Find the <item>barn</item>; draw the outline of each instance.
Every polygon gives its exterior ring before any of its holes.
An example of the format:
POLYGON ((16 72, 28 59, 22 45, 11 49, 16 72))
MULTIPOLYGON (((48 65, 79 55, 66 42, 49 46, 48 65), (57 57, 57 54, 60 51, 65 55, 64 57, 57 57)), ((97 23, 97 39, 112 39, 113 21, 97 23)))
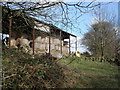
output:
MULTIPOLYGON (((15 16, 11 18, 6 18, 7 13, 4 12, 4 9, 3 12, 3 21, 2 19, 3 27, 3 34, 9 34, 9 48, 14 48, 10 45, 12 45, 11 39, 12 41, 13 39, 17 41, 18 39, 22 37, 25 41, 25 39, 29 41, 30 41, 29 44, 30 45, 28 49, 29 52, 28 53, 32 55, 38 54, 40 55, 46 53, 48 53, 54 56, 57 53, 59 53, 66 56, 70 55, 71 51, 71 42, 70 37, 74 37, 76 38, 75 47, 76 45, 75 49, 77 50, 77 37, 74 35, 64 31, 57 27, 51 24, 49 24, 35 18, 24 15, 23 14, 19 16, 15 16)), ((17 12, 12 12, 15 13, 17 12)))
MULTIPOLYGON (((38 44, 41 44, 37 46, 41 46, 40 45, 42 46, 38 48, 40 49, 44 49, 42 50, 44 51, 48 50, 49 52, 50 53, 54 55, 53 53, 59 52, 60 53, 64 55, 69 55, 71 53, 70 46, 71 46, 70 37, 75 37, 76 39, 76 43, 75 41, 76 47, 76 51, 77 49, 77 37, 74 35, 64 31, 57 27, 53 25, 45 23, 45 22, 40 21, 36 19, 35 18, 35 23, 37 23, 35 27, 34 25, 35 30, 39 31, 43 31, 47 34, 44 34, 40 36, 37 37, 41 37, 40 43, 38 44)), ((35 49, 37 48, 35 45, 35 49)), ((36 37, 35 41, 37 39, 36 37)))

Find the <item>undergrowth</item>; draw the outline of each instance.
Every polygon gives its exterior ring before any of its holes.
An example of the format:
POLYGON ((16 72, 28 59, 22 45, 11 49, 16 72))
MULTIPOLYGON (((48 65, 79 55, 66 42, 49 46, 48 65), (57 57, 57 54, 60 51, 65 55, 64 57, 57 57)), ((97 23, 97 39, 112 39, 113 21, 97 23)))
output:
POLYGON ((3 65, 3 89, 10 88, 12 88, 16 90, 16 88, 31 89, 36 88, 40 89, 41 88, 118 88, 119 86, 119 66, 114 65, 116 64, 111 64, 107 62, 100 62, 96 60, 95 61, 90 59, 85 59, 85 57, 65 57, 61 59, 57 59, 50 57, 46 55, 40 56, 35 56, 34 60, 30 55, 27 54, 14 49, 4 49, 3 52, 3 61, 2 59, 3 65))
POLYGON ((3 85, 3 89, 8 88, 14 88, 14 89, 18 88, 22 88, 26 89, 31 88, 54 88, 71 87, 72 85, 72 77, 71 79, 70 75, 71 74, 67 75, 69 73, 65 73, 66 67, 65 68, 56 62, 56 60, 48 58, 47 56, 40 56, 42 57, 36 56, 33 60, 30 55, 23 53, 13 49, 8 49, 10 50, 4 50, 3 53, 3 85))

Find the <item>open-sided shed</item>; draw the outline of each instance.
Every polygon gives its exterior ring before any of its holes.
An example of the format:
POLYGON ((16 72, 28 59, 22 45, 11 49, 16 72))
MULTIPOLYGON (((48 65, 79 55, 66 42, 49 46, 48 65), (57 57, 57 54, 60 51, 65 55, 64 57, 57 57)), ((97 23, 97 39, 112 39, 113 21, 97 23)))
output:
MULTIPOLYGON (((38 49, 40 49, 44 47, 44 52, 45 52, 47 48, 48 51, 50 55, 53 48, 54 49, 58 48, 58 49, 62 55, 66 50, 69 55, 71 52, 70 47, 71 47, 70 43, 71 39, 70 41, 70 36, 72 36, 76 38, 75 47, 77 51, 77 37, 74 35, 64 31, 57 27, 51 24, 48 24, 35 18, 27 16, 22 14, 23 15, 16 16, 9 18, 7 18, 7 14, 5 13, 4 12, 3 21, 3 32, 1 33, 5 34, 9 34, 9 48, 11 48, 10 46, 10 42, 11 38, 12 38, 16 39, 21 37, 22 36, 23 36, 29 40, 32 40, 33 44, 32 42, 32 52, 33 56, 35 54, 35 50, 39 48, 36 48, 36 46, 37 45, 41 45, 37 47, 41 47, 38 49), (39 39, 39 44, 37 43, 36 45, 36 40, 39 37, 41 37, 41 39, 39 39), (63 41, 66 39, 68 39, 68 41, 63 41), (41 41, 44 39, 44 42, 41 41), (42 47, 40 46, 44 46, 42 47)), ((13 11, 12 13, 14 13, 13 11)))

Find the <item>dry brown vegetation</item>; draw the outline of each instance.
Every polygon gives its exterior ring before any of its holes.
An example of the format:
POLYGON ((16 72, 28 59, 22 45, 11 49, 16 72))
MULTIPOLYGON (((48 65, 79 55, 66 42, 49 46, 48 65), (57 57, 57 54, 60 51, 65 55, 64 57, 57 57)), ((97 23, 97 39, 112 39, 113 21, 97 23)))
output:
POLYGON ((70 71, 68 68, 56 62, 53 58, 51 59, 45 56, 41 56, 41 57, 36 56, 35 59, 32 59, 31 56, 21 52, 18 53, 17 51, 13 49, 8 49, 10 50, 4 50, 3 55, 3 89, 8 88, 26 88, 24 89, 31 88, 57 88, 68 87, 72 87, 73 83, 75 82, 71 76, 70 71))

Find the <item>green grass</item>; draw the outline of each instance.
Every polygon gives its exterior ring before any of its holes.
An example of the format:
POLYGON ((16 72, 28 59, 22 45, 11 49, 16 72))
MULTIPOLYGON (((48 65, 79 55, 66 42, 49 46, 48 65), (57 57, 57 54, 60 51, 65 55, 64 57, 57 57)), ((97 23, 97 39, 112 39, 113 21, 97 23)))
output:
POLYGON ((71 74, 74 79, 75 77, 77 81, 76 82, 73 87, 76 88, 117 88, 119 87, 118 82, 119 73, 118 72, 118 66, 114 65, 112 65, 106 62, 90 61, 86 61, 81 58, 71 57, 63 59, 62 59, 58 62, 64 64, 64 65, 68 65, 67 66, 73 73, 71 74))
POLYGON ((41 87, 50 88, 56 87, 61 88, 69 88, 67 87, 74 88, 118 88, 118 83, 120 83, 118 79, 120 76, 118 73, 118 66, 110 64, 106 62, 92 61, 87 59, 86 61, 84 57, 79 58, 77 57, 68 57, 61 59, 57 60, 53 60, 46 57, 42 57, 34 56, 37 58, 33 59, 32 59, 30 55, 20 52, 17 51, 13 49, 8 49, 10 50, 4 50, 3 55, 3 59, 2 61, 3 67, 2 67, 4 75, 3 83, 3 87, 6 88, 12 87, 15 88, 17 87, 29 89, 28 88, 38 87, 43 88, 41 87))

